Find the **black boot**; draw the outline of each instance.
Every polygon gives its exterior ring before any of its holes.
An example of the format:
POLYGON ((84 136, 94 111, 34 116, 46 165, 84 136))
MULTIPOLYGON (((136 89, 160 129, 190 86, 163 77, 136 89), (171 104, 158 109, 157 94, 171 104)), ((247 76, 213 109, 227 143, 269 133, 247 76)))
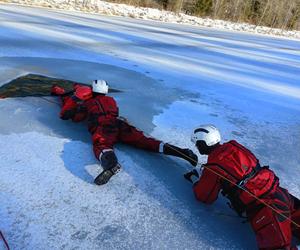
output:
POLYGON ((194 166, 196 166, 198 162, 198 158, 196 154, 193 153, 193 151, 187 148, 183 149, 166 143, 163 148, 163 153, 167 155, 170 155, 182 158, 182 159, 186 160, 191 164, 194 166))
POLYGON ((101 167, 102 166, 103 167, 103 171, 95 178, 94 183, 98 185, 102 185, 107 183, 113 175, 117 174, 120 171, 121 167, 113 150, 107 150, 103 152, 102 152, 100 156, 101 167))
POLYGON ((106 170, 104 170, 95 178, 94 183, 98 185, 103 185, 107 183, 113 175, 117 174, 120 171, 121 167, 118 163, 117 165, 110 169, 106 170))

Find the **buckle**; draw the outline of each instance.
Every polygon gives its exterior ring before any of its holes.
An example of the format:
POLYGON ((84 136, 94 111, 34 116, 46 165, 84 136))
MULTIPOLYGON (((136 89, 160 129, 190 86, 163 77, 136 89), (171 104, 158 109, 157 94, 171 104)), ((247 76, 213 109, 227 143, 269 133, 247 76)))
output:
POLYGON ((244 176, 242 180, 237 183, 237 184, 239 187, 243 187, 248 181, 250 179, 256 175, 259 171, 258 169, 261 167, 259 166, 260 167, 256 166, 248 175, 244 176))

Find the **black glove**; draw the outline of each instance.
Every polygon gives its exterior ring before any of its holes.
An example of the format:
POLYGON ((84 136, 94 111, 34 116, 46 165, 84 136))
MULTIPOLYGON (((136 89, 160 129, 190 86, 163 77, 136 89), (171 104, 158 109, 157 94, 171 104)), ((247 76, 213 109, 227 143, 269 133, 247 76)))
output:
POLYGON ((59 117, 64 120, 72 119, 75 115, 76 113, 76 109, 69 109, 71 110, 67 110, 59 117))
POLYGON ((187 157, 186 157, 189 162, 195 167, 198 165, 198 157, 193 151, 189 149, 185 149, 185 153, 187 157))
POLYGON ((193 169, 193 170, 189 172, 184 174, 184 178, 194 184, 195 183, 199 180, 200 176, 201 169, 200 168, 197 168, 193 169))

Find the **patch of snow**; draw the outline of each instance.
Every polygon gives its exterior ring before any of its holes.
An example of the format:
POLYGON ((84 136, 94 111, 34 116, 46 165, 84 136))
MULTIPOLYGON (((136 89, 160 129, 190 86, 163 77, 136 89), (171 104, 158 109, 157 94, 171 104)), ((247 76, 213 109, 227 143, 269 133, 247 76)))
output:
POLYGON ((232 31, 249 32, 259 34, 269 35, 300 39, 300 31, 294 30, 285 30, 260 26, 244 23, 238 23, 221 20, 216 20, 209 18, 202 18, 181 13, 176 13, 168 11, 150 8, 130 6, 131 5, 113 3, 97 0, 54 0, 1 0, 7 3, 11 3, 32 6, 60 9, 75 11, 79 11, 91 13, 97 13, 107 15, 120 16, 140 19, 149 20, 153 20, 171 23, 176 23, 192 25, 204 27, 210 27, 218 29, 223 29, 232 31))
POLYGON ((220 235, 216 238, 212 238, 211 230, 205 222, 200 223, 197 218, 190 220, 193 216, 184 204, 166 188, 160 180, 142 166, 134 162, 126 153, 116 150, 119 160, 123 166, 123 170, 111 180, 109 185, 97 186, 92 183, 93 179, 85 169, 88 169, 94 173, 101 171, 90 152, 90 144, 45 135, 34 132, 20 134, 0 135, 0 148, 9 148, 5 154, 1 154, 2 163, 1 168, 0 196, 1 202, 0 208, 1 220, 0 227, 6 234, 12 249, 71 249, 80 247, 82 249, 176 249, 191 249, 206 248, 208 244, 212 246, 239 249, 238 245, 226 239, 224 235, 220 235))

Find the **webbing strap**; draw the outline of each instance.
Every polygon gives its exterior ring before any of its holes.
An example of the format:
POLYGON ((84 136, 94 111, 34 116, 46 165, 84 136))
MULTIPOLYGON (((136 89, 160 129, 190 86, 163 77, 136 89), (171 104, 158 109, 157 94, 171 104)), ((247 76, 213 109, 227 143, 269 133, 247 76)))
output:
POLYGON ((241 180, 236 183, 238 185, 236 186, 243 187, 244 187, 247 182, 259 172, 259 171, 263 169, 264 168, 260 166, 259 161, 256 166, 255 166, 251 172, 244 176, 241 180))
POLYGON ((208 164, 203 164, 204 167, 216 166, 223 170, 223 171, 231 177, 236 181, 238 181, 239 178, 235 176, 231 173, 223 166, 217 163, 206 163, 208 164))
MULTIPOLYGON (((220 168, 226 173, 230 176, 236 180, 234 187, 232 187, 231 192, 237 192, 238 189, 245 191, 245 184, 259 172, 263 169, 270 168, 267 166, 261 167, 259 163, 257 163, 257 164, 250 173, 246 175, 240 180, 233 175, 223 166, 219 164, 215 163, 212 163, 208 164, 204 164, 203 163, 204 167, 212 166, 216 166, 220 168)), ((263 198, 265 197, 272 191, 278 180, 278 177, 275 175, 274 179, 271 186, 266 192, 259 196, 259 198, 263 198)), ((223 194, 226 195, 226 193, 223 194)))

